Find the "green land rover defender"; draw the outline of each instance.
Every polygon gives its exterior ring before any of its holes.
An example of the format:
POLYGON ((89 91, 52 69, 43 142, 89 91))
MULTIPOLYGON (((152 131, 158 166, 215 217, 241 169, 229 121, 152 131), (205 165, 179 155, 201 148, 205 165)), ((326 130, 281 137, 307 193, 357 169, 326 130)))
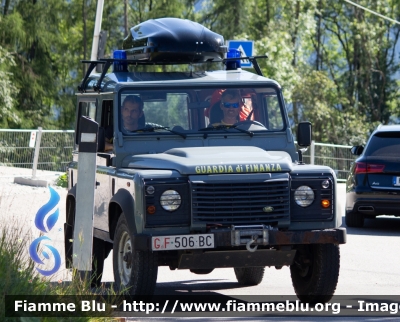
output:
POLYGON ((77 93, 76 136, 73 160, 68 166, 69 190, 66 201, 67 215, 65 226, 66 266, 72 267, 72 243, 76 206, 78 179, 80 118, 85 115, 99 124, 93 226, 93 283, 100 283, 105 259, 112 250, 115 286, 134 295, 154 294, 159 266, 167 266, 172 270, 187 269, 196 274, 207 274, 218 268, 233 268, 239 284, 256 285, 262 281, 265 267, 289 266, 295 292, 300 300, 310 302, 327 302, 333 295, 338 281, 340 262, 339 244, 346 243, 346 230, 341 227, 341 218, 337 200, 337 183, 335 173, 330 167, 304 164, 301 154, 311 141, 311 125, 308 121, 298 124, 296 137, 298 149, 292 133, 281 87, 276 81, 263 76, 257 61, 266 57, 240 57, 237 50, 227 50, 223 37, 192 21, 172 18, 163 18, 144 22, 132 28, 121 49, 114 52, 113 58, 84 62, 90 65, 77 93), (239 65, 244 58, 250 61, 256 73, 242 70, 239 65), (100 66, 101 72, 92 72, 100 66))

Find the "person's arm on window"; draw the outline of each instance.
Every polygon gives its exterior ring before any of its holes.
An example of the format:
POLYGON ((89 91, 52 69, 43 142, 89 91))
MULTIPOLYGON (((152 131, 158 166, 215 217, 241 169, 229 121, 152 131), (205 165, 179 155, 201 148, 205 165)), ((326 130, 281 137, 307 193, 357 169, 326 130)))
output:
POLYGON ((105 147, 104 152, 111 151, 113 150, 113 128, 114 127, 110 126, 106 128, 105 133, 105 147))

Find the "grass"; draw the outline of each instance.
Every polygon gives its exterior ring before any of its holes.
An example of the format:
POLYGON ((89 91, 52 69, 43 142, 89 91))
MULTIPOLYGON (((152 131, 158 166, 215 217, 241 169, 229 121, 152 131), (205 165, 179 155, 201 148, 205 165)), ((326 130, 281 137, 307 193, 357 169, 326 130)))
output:
MULTIPOLYGON (((5 309, 5 295, 23 295, 21 296, 35 295, 39 296, 50 295, 57 297, 78 295, 83 296, 87 295, 102 294, 115 295, 112 289, 105 289, 105 288, 94 290, 91 287, 89 279, 80 280, 76 278, 71 282, 67 283, 65 282, 59 283, 50 281, 49 278, 39 275, 35 268, 35 264, 30 258, 28 252, 28 248, 33 238, 28 234, 23 232, 22 228, 14 228, 18 225, 11 225, 3 222, 0 231, 0 310, 0 321, 16 321, 16 318, 7 318, 3 316, 5 309)), ((22 321, 80 321, 84 322, 89 321, 114 321, 117 319, 109 318, 97 318, 90 316, 86 317, 64 317, 66 318, 57 317, 23 318, 18 319, 22 321)), ((105 313, 110 313, 111 311, 105 313)))
POLYGON ((65 173, 61 175, 60 175, 58 179, 57 180, 56 185, 60 187, 67 188, 68 186, 68 175, 69 174, 65 173))

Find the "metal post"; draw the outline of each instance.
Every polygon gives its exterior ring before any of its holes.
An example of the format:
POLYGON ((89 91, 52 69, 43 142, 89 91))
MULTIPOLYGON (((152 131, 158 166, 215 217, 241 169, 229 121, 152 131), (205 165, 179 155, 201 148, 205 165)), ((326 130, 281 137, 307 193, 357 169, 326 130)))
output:
POLYGON ((90 274, 92 266, 93 225, 96 164, 98 124, 94 121, 87 117, 81 116, 80 123, 79 143, 78 179, 76 193, 76 213, 74 226, 73 243, 73 266, 77 271, 82 280, 91 278, 90 274))
POLYGON ((36 143, 35 147, 33 164, 32 171, 32 179, 36 179, 36 173, 38 161, 40 150, 41 138, 42 132, 42 128, 40 127, 38 127, 38 131, 36 139, 36 143))
POLYGON ((96 19, 95 22, 94 33, 92 45, 91 60, 94 61, 98 59, 97 54, 98 56, 98 46, 100 34, 101 25, 102 21, 103 8, 104 4, 104 0, 98 0, 97 3, 96 19))
POLYGON ((315 141, 313 140, 311 141, 310 152, 310 164, 315 164, 315 141))

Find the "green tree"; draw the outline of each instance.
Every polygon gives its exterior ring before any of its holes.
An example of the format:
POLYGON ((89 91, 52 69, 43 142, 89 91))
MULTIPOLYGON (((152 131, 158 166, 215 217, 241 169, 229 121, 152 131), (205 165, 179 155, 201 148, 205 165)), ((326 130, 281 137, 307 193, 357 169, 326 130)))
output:
POLYGON ((12 75, 9 71, 11 67, 15 65, 15 63, 12 55, 5 51, 0 45, 0 127, 4 128, 9 126, 9 124, 17 124, 21 122, 21 121, 15 108, 15 103, 14 96, 18 94, 18 90, 14 85, 12 79, 12 75))
MULTIPOLYGON (((358 114, 366 117, 366 121, 372 124, 376 122, 388 123, 392 112, 391 102, 398 101, 397 85, 393 76, 400 69, 395 57, 395 49, 399 39, 400 31, 400 26, 343 1, 321 0, 324 9, 321 13, 323 20, 322 27, 324 36, 330 41, 320 42, 321 53, 325 56, 320 62, 321 66, 330 72, 330 76, 337 86, 337 91, 342 99, 341 106, 343 111, 356 110, 358 114)), ((400 2, 395 0, 377 1, 362 0, 357 3, 388 17, 399 17, 400 2)))
POLYGON ((194 6, 198 0, 127 0, 129 5, 128 18, 128 22, 129 28, 134 26, 149 19, 154 19, 167 17, 171 17, 189 19, 194 19, 194 6))
POLYGON ((203 7, 198 22, 204 25, 213 31, 223 35, 226 40, 233 39, 237 36, 246 32, 249 20, 251 19, 250 12, 253 2, 249 0, 245 1, 237 0, 204 0, 203 7))
POLYGON ((64 3, 56 0, 42 1, 14 1, 10 0, 5 2, 2 19, 0 21, 0 44, 8 51, 14 54, 15 65, 11 67, 10 71, 13 75, 13 82, 18 90, 15 101, 21 116, 21 123, 10 122, 8 126, 30 128, 39 126, 46 126, 50 127, 55 124, 52 107, 57 100, 59 80, 58 76, 58 62, 54 60, 54 53, 57 49, 61 37, 57 28, 60 15, 64 8, 64 3))
MULTIPOLYGON (((363 141, 363 137, 379 123, 386 123, 399 116, 399 90, 394 76, 399 67, 395 54, 395 49, 399 36, 399 26, 362 10, 343 1, 319 0, 274 1, 273 6, 269 0, 262 1, 253 1, 255 17, 250 24, 249 33, 238 36, 256 40, 257 54, 268 54, 269 59, 261 62, 261 68, 268 77, 275 79, 282 85, 294 125, 305 118, 315 124, 314 138, 319 141, 346 144, 363 141), (266 23, 262 23, 264 14, 266 23), (264 37, 259 36, 264 33, 264 37)), ((358 3, 387 16, 394 17, 399 14, 399 0, 371 1, 363 0, 358 3)))
MULTIPOLYGON (((75 107, 77 87, 84 76, 86 72, 87 65, 80 62, 83 60, 90 60, 97 5, 97 1, 93 0, 74 0, 66 2, 66 13, 59 22, 58 27, 61 36, 55 56, 55 59, 59 65, 60 88, 58 94, 57 101, 53 107, 57 111, 58 119, 57 117, 58 126, 64 129, 73 129, 75 120, 75 107)), ((123 31, 120 26, 122 20, 121 15, 122 11, 120 1, 112 0, 105 2, 103 11, 102 28, 107 34, 106 52, 111 53, 113 48, 117 48, 117 43, 123 36, 123 31)))
POLYGON ((268 16, 272 17, 265 27, 266 32, 265 36, 257 39, 255 43, 256 51, 258 55, 267 54, 269 59, 260 61, 260 65, 264 73, 269 77, 276 80, 283 86, 285 95, 294 125, 298 123, 301 119, 299 107, 302 103, 297 100, 301 97, 294 99, 293 92, 296 87, 298 88, 303 81, 303 79, 310 71, 308 60, 312 52, 311 39, 315 31, 315 22, 314 18, 317 1, 313 0, 298 0, 287 2, 276 2, 273 7, 269 1, 265 3, 268 7, 268 16))
MULTIPOLYGON (((278 81, 283 87, 293 127, 300 121, 309 119, 314 125, 315 140, 347 144, 358 141, 380 122, 385 123, 396 121, 400 116, 398 82, 395 77, 399 71, 399 59, 396 54, 400 32, 400 26, 369 13, 342 0, 247 0, 243 1, 235 0, 109 0, 104 3, 102 28, 107 34, 106 57, 119 47, 130 28, 148 19, 167 17, 187 18, 198 22, 229 39, 255 39, 256 54, 269 56, 268 60, 258 60, 264 75, 278 81), (201 11, 193 9, 200 6, 201 11)), ((29 128, 41 127, 69 129, 73 127, 75 115, 75 93, 87 67, 79 61, 90 58, 97 0, 4 0, 0 15, 0 123, 2 127, 29 128)), ((400 0, 360 0, 356 3, 395 19, 399 19, 400 0)))

